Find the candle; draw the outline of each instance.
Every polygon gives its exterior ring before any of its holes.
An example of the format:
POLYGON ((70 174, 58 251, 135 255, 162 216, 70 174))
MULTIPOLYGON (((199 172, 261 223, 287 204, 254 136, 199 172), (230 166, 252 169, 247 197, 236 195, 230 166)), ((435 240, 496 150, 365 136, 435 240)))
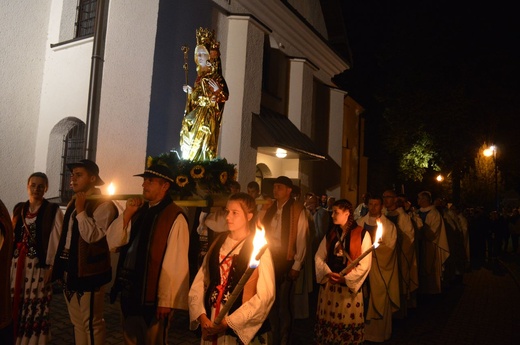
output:
POLYGON ((107 191, 109 195, 114 195, 115 193, 115 186, 112 181, 107 188, 107 191))
POLYGON ((254 271, 258 266, 261 257, 267 248, 267 243, 265 239, 265 229, 257 229, 255 236, 253 240, 253 251, 250 259, 249 266, 244 273, 232 292, 227 301, 221 309, 219 313, 216 317, 214 321, 215 324, 220 324, 225 316, 236 300, 242 291, 246 283, 249 279, 254 271))
POLYGON ((382 237, 382 223, 379 218, 377 220, 376 219, 377 227, 375 239, 373 244, 369 249, 364 252, 357 258, 349 264, 338 274, 343 275, 347 274, 352 268, 353 268, 364 258, 375 249, 378 247, 381 241, 382 237))

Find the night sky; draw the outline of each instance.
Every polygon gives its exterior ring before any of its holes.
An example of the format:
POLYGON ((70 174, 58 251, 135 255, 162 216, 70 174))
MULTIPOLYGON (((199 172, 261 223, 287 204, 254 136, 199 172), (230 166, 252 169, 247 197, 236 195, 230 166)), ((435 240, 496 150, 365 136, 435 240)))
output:
MULTIPOLYGON (((462 103, 470 116, 460 116, 460 121, 464 121, 462 128, 470 129, 476 150, 484 141, 495 143, 499 149, 499 164, 512 186, 517 187, 520 174, 520 121, 516 118, 520 111, 520 46, 520 24, 513 4, 502 0, 482 3, 466 1, 394 1, 376 0, 352 1, 343 1, 346 28, 353 59, 352 68, 346 75, 345 86, 352 96, 366 108, 366 152, 373 163, 386 154, 381 148, 384 144, 379 140, 381 132, 385 130, 382 116, 386 106, 393 102, 410 102, 410 93, 427 94, 426 109, 450 109, 450 102, 454 102, 453 109, 462 103)), ((448 127, 452 121, 459 121, 455 109, 449 117, 443 117, 448 127)), ((458 145, 457 136, 452 136, 446 140, 458 145)))

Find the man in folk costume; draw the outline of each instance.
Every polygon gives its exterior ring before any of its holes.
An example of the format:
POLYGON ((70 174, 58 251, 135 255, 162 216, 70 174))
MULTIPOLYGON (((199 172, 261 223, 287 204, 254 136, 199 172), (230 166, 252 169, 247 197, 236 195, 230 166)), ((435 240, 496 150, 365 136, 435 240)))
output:
POLYGON ((100 189, 95 187, 105 184, 99 176, 99 168, 95 162, 85 159, 78 162, 67 165, 71 173, 71 186, 75 193, 74 197, 67 207, 64 217, 63 226, 53 268, 53 280, 60 279, 63 283, 64 293, 71 321, 74 327, 75 345, 93 345, 104 344, 106 335, 105 323, 103 317, 105 284, 111 281, 112 271, 108 246, 105 235, 110 223, 117 217, 118 211, 113 202, 101 199, 87 200, 87 196, 101 195, 100 189))
POLYGON ((395 316, 402 318, 407 315, 407 308, 416 308, 416 292, 418 288, 418 275, 416 254, 415 247, 415 231, 410 216, 404 210, 399 203, 395 191, 388 190, 383 193, 383 202, 386 209, 385 216, 397 227, 397 238, 396 249, 398 257, 400 288, 400 310, 395 316))
POLYGON ((10 272, 13 247, 13 230, 10 215, 2 201, 0 199, 0 344, 12 344, 14 340, 12 324, 12 312, 11 308, 12 304, 10 288, 10 272))
POLYGON ((450 251, 447 238, 444 222, 441 215, 432 203, 431 193, 427 191, 423 191, 418 194, 418 204, 420 208, 418 212, 414 217, 419 229, 418 237, 420 238, 419 245, 419 280, 419 289, 420 293, 431 294, 438 294, 442 292, 442 276, 444 263, 450 255, 450 251))
POLYGON ((163 344, 167 343, 169 325, 174 309, 188 310, 189 271, 188 259, 189 231, 186 217, 180 208, 173 201, 169 192, 171 187, 175 182, 174 176, 165 165, 151 165, 142 174, 134 175, 143 177, 143 198, 132 198, 127 201, 125 210, 113 223, 108 230, 107 239, 111 250, 118 248, 120 253, 116 279, 111 295, 113 301, 120 291, 123 329, 125 344, 163 344))
POLYGON ((379 218, 382 224, 383 230, 381 244, 373 251, 371 268, 368 276, 369 286, 369 296, 368 307, 365 319, 365 340, 375 342, 382 342, 387 340, 391 337, 392 327, 392 313, 398 310, 400 305, 398 264, 397 253, 395 248, 397 239, 397 231, 393 223, 382 214, 382 201, 380 197, 370 196, 368 203, 368 213, 363 217, 357 220, 357 223, 371 234, 373 243, 375 240, 375 235, 377 228, 376 220, 379 218))
POLYGON ((294 187, 292 180, 285 176, 280 176, 274 180, 273 189, 273 194, 275 201, 266 212, 261 222, 265 226, 267 239, 272 255, 275 268, 276 290, 276 296, 275 303, 270 313, 269 319, 272 327, 274 344, 283 344, 290 343, 290 337, 294 313, 294 283, 300 275, 308 248, 308 237, 309 227, 306 213, 303 204, 294 200, 290 195, 294 187))

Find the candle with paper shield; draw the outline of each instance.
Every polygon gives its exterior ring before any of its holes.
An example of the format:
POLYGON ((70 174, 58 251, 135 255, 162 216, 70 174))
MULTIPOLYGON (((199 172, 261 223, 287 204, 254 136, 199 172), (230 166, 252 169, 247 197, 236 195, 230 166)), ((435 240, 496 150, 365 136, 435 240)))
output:
POLYGON ((383 232, 383 228, 381 220, 379 218, 376 220, 377 226, 377 227, 375 239, 373 244, 369 249, 364 252, 357 258, 349 264, 338 274, 343 275, 347 274, 352 268, 353 268, 364 258, 375 249, 378 247, 381 241, 383 232))
POLYGON ((242 291, 246 283, 249 279, 256 268, 258 267, 261 257, 267 248, 267 242, 265 238, 265 231, 262 227, 261 229, 257 228, 255 236, 253 240, 253 249, 249 263, 248 267, 226 302, 216 317, 214 321, 215 324, 220 324, 225 316, 232 306, 242 291))

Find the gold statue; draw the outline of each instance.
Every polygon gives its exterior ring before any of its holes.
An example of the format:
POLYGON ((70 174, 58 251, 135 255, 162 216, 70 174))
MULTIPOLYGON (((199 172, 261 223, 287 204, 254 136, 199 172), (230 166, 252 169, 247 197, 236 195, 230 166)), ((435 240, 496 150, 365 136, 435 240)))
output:
POLYGON ((195 161, 210 160, 217 157, 218 140, 224 104, 229 94, 225 80, 222 76, 219 45, 215 38, 214 30, 200 28, 196 30, 197 44, 194 53, 195 61, 197 65, 197 78, 192 89, 187 83, 182 89, 188 94, 185 115, 183 119, 180 135, 180 146, 183 159, 195 161))

